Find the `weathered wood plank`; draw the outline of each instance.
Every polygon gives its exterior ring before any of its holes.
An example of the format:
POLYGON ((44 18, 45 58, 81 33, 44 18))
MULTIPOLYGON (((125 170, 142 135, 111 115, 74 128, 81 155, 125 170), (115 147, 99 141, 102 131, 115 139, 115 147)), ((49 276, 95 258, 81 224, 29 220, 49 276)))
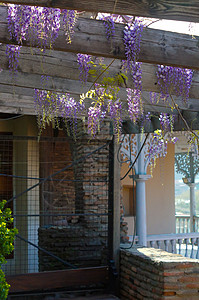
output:
POLYGON ((132 15, 164 19, 181 20, 181 21, 198 22, 199 16, 199 5, 198 1, 168 0, 117 0, 119 1, 111 0, 108 1, 104 0, 96 1, 98 0, 55 0, 57 1, 49 0, 5 0, 2 2, 7 3, 22 4, 31 5, 53 7, 61 8, 74 9, 81 11, 99 12, 114 13, 122 15, 132 15))
MULTIPOLYGON (((12 89, 10 85, 0 83, 0 111, 5 113, 5 106, 10 109, 12 108, 12 113, 29 114, 34 115, 36 114, 34 104, 34 92, 33 88, 30 88, 22 86, 14 86, 12 89)), ((163 112, 167 113, 171 112, 170 106, 172 103, 169 104, 162 101, 155 105, 151 105, 149 98, 149 92, 143 92, 143 105, 146 112, 158 113, 163 112)), ((199 101, 191 98, 187 104, 182 103, 181 98, 175 98, 176 103, 179 107, 179 109, 191 112, 199 112, 199 101)), ((120 96, 123 102, 123 119, 128 119, 127 108, 126 92, 122 89, 120 96)), ((79 95, 71 90, 70 94, 77 100, 79 99, 79 95)), ((86 99, 85 102, 86 107, 89 107, 91 104, 91 99, 86 99)), ((172 113, 177 114, 176 109, 172 113)), ((68 88, 70 90, 70 83, 68 88)), ((75 81, 73 83, 75 86, 75 81)))
POLYGON ((22 275, 18 275, 8 276, 6 278, 11 287, 9 292, 10 294, 24 292, 42 291, 51 290, 59 288, 67 288, 76 286, 93 284, 102 283, 108 283, 108 267, 99 267, 97 268, 89 268, 73 270, 67 270, 46 272, 36 273, 31 273, 22 275))
MULTIPOLYGON (((86 84, 82 85, 78 80, 74 80, 66 78, 53 77, 49 77, 48 81, 43 85, 40 75, 36 74, 25 73, 19 72, 13 83, 13 79, 10 75, 10 71, 4 70, 0 74, 0 92, 10 94, 10 101, 15 101, 13 97, 17 95, 23 95, 26 97, 31 97, 33 102, 34 92, 34 88, 39 89, 43 89, 60 92, 61 93, 68 93, 76 99, 79 100, 79 95, 87 92, 91 88, 92 84, 91 82, 87 82, 86 84)), ((177 98, 176 101, 180 108, 195 111, 199 111, 199 100, 198 102, 199 95, 197 91, 199 87, 199 75, 194 82, 194 87, 192 92, 195 96, 195 99, 190 99, 187 103, 183 103, 180 97, 177 98)), ((169 111, 170 107, 168 103, 164 104, 161 100, 155 107, 155 105, 150 108, 151 104, 150 102, 149 91, 153 90, 153 87, 147 82, 145 92, 143 92, 143 99, 144 105, 148 105, 147 106, 148 111, 156 111, 154 108, 156 107, 157 111, 157 112, 161 112, 162 109, 165 108, 169 111)), ((119 95, 121 100, 126 104, 126 88, 121 88, 119 95)), ((20 103, 20 96, 19 96, 18 100, 20 103)), ((153 85, 156 87, 156 84, 153 85)), ((145 76, 148 77, 148 75, 145 76)))
MULTIPOLYGON (((154 29, 144 28, 141 44, 141 53, 140 51, 139 61, 155 64, 163 64, 198 69, 199 71, 199 66, 198 62, 199 58, 199 47, 198 38, 192 39, 191 35, 178 34, 154 29)), ((66 44, 65 37, 63 30, 61 30, 58 38, 54 46, 54 50, 62 51, 66 52, 83 53, 99 56, 122 59, 125 59, 125 54, 123 42, 123 32, 124 26, 120 24, 116 24, 116 31, 114 40, 112 44, 106 39, 105 29, 102 21, 80 18, 75 27, 75 32, 72 44, 66 44)), ((15 44, 15 41, 10 41, 8 32, 6 16, 7 18, 7 9, 4 7, 0 7, 0 43, 4 43, 15 44)), ((30 46, 27 41, 24 45, 30 46)))
MULTIPOLYGON (((19 73, 16 78, 16 85, 20 78, 18 77, 22 76, 22 81, 25 83, 27 79, 31 78, 31 74, 45 75, 50 76, 45 89, 51 89, 53 88, 49 85, 53 83, 54 89, 58 89, 58 87, 63 86, 62 90, 66 91, 67 82, 62 79, 70 79, 78 81, 79 77, 79 71, 78 67, 76 54, 71 53, 67 53, 55 51, 46 51, 44 57, 39 53, 38 49, 32 49, 30 52, 30 48, 22 47, 20 56, 19 61, 19 73), (27 73, 27 77, 22 74, 27 73), (57 87, 57 82, 59 84, 57 87)), ((157 78, 156 74, 157 70, 157 66, 155 65, 142 63, 142 69, 143 75, 142 80, 143 90, 146 91, 159 92, 159 88, 157 84, 157 78)), ((192 84, 190 91, 190 98, 198 99, 199 97, 198 88, 199 90, 199 72, 195 70, 194 74, 192 84)), ((5 53, 5 45, 1 44, 0 47, 1 67, 5 70, 8 70, 8 60, 5 53)), ((110 67, 108 76, 114 76, 120 72, 121 64, 121 60, 115 60, 110 67)), ((6 83, 5 80, 6 78, 8 84, 13 84, 9 75, 7 71, 4 77, 4 73, 0 74, 2 79, 2 83, 6 83)), ((89 75, 88 79, 89 85, 87 85, 87 88, 91 87, 92 82, 96 79, 89 75)), ((126 87, 133 87, 133 83, 130 75, 126 87)), ((37 78, 36 82, 41 82, 40 77, 36 76, 29 80, 33 83, 35 78, 37 78)), ((105 59, 105 63, 108 65, 112 59, 105 59)), ((41 84, 34 87, 38 88, 42 88, 41 84)), ((103 76, 98 80, 99 83, 103 76)), ((82 84, 79 82, 79 87, 82 84)), ((84 93, 86 90, 84 88, 84 93)), ((33 84, 30 86, 33 87, 33 84)))
MULTIPOLYGON (((34 91, 31 89, 23 88, 19 87, 15 87, 15 92, 12 96, 10 93, 10 86, 5 86, 0 84, 0 112, 5 113, 17 114, 26 115, 36 115, 34 107, 33 96, 31 95, 27 96, 28 92, 30 94, 34 91)), ((191 129, 199 129, 199 113, 188 109, 185 107, 181 107, 179 106, 191 129)), ((145 99, 144 107, 145 111, 151 111, 153 116, 154 113, 163 112, 168 113, 171 111, 169 106, 162 103, 157 104, 159 105, 151 105, 149 101, 147 92, 144 92, 145 99)), ((126 119, 128 121, 123 128, 124 132, 135 133, 139 133, 139 128, 133 124, 130 124, 127 117, 124 112, 124 120, 126 119)), ((152 132, 157 129, 159 125, 157 116, 154 116, 153 120, 152 125, 147 125, 145 129, 146 132, 152 132)), ((177 116, 174 126, 174 130, 186 130, 185 125, 181 119, 177 116)), ((199 112, 199 103, 197 104, 198 100, 197 102, 193 102, 197 105, 197 109, 199 112)), ((86 106, 89 106, 90 102, 86 101, 86 106)), ((123 103, 123 108, 127 107, 126 103, 123 103)), ((173 113, 177 115, 177 111, 174 110, 173 113)), ((178 104, 178 101, 175 102, 178 104)))

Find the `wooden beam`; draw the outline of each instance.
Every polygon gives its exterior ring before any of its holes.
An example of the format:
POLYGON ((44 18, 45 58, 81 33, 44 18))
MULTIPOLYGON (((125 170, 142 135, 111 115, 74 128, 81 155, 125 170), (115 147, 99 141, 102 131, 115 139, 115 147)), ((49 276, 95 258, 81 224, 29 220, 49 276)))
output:
MULTIPOLYGON (((15 94, 10 94, 11 90, 10 86, 5 86, 0 84, 0 112, 5 113, 15 114, 30 115, 36 115, 32 93, 34 93, 32 89, 23 88, 19 87, 15 87, 15 94), (28 96, 27 94, 32 94, 28 96)), ((190 127, 194 130, 199 130, 199 113, 191 110, 189 110, 185 107, 180 107, 181 112, 184 116, 190 127)), ((146 112, 151 111, 153 115, 159 112, 163 112, 167 113, 171 112, 170 107, 160 103, 157 105, 151 105, 148 98, 148 104, 144 104, 144 108, 146 112)), ((124 115, 124 121, 126 117, 126 122, 124 123, 123 130, 126 133, 139 133, 140 131, 139 127, 131 123, 128 118, 124 115)), ((158 118, 154 116, 152 124, 149 127, 149 123, 145 128, 145 132, 153 132, 155 129, 160 128, 159 125, 158 118)), ((174 125, 174 130, 186 130, 185 125, 178 115, 174 125)), ((127 108, 126 103, 123 103, 123 108, 127 108)), ((146 91, 144 94, 146 99, 148 95, 146 91)), ((177 111, 173 111, 174 114, 177 114, 177 111)), ((86 106, 90 105, 86 101, 86 106)), ((199 103, 197 106, 199 112, 199 103)), ((178 101, 175 102, 178 103, 178 101)))
POLYGON ((11 286, 9 293, 11 294, 16 293, 39 291, 47 291, 54 290, 60 288, 65 289, 73 287, 78 287, 82 285, 87 285, 101 283, 108 283, 108 267, 97 267, 95 268, 85 268, 74 270, 50 271, 49 272, 33 273, 18 275, 6 276, 6 280, 11 286))
MULTIPOLYGON (((46 84, 46 89, 51 90, 53 85, 53 89, 58 90, 67 91, 68 82, 63 79, 70 79, 78 81, 79 79, 79 68, 76 54, 45 50, 47 52, 43 55, 36 49, 30 49, 26 47, 22 47, 19 59, 19 72, 15 80, 16 85, 20 84, 20 81, 28 87, 33 87, 35 81, 35 88, 42 88, 41 81, 39 76, 32 76, 35 75, 45 75, 50 77, 46 84), (31 86, 28 85, 28 82, 31 82, 31 86)), ((157 70, 157 65, 142 63, 142 82, 143 90, 146 91, 159 92, 159 87, 157 84, 157 78, 156 74, 157 70)), ((8 70, 8 59, 5 53, 5 45, 1 44, 0 47, 1 66, 4 71, 0 75, 1 83, 13 84, 11 77, 5 70, 8 70)), ((198 91, 199 87, 199 72, 195 70, 193 77, 190 93, 190 98, 199 99, 199 95, 198 91)), ((121 60, 115 60, 111 66, 110 65, 108 76, 114 76, 120 72, 121 66, 121 60)), ((90 88, 95 78, 90 75, 88 78, 88 84, 84 90, 84 92, 90 88)), ((129 87, 133 87, 133 82, 129 74, 129 79, 125 86, 129 87)), ((107 66, 111 61, 111 59, 105 59, 104 62, 107 66)), ((189 108, 194 104, 188 101, 189 108)), ((74 82, 81 87, 81 83, 74 82)), ((103 76, 97 81, 100 83, 103 76)))
POLYGON ((3 3, 9 3, 30 5, 52 7, 60 8, 73 9, 80 11, 100 12, 120 14, 121 15, 131 15, 154 18, 167 19, 178 20, 192 22, 198 22, 199 16, 199 5, 198 1, 188 1, 178 0, 174 1, 168 0, 117 0, 119 1, 111 0, 108 1, 104 0, 97 1, 97 0, 56 0, 4 0, 3 3))
MULTIPOLYGON (((163 64, 195 69, 199 71, 199 45, 197 36, 194 40, 190 35, 180 34, 153 29, 145 28, 143 32, 141 43, 141 51, 139 57, 139 61, 140 61, 152 64, 163 64)), ((123 32, 124 26, 118 23, 115 28, 115 37, 112 44, 106 39, 105 29, 102 21, 80 18, 76 24, 74 37, 71 44, 67 44, 65 40, 65 35, 63 30, 61 30, 58 38, 55 43, 54 50, 77 53, 85 53, 97 56, 109 57, 112 58, 125 59, 125 52, 123 42, 123 32)), ((14 40, 10 41, 7 25, 7 7, 0 7, 0 43, 17 44, 14 40)), ((24 43, 25 46, 31 46, 28 42, 24 43)))
MULTIPOLYGON (((68 93, 72 96, 78 101, 80 94, 85 93, 91 88, 93 82, 89 82, 84 85, 81 84, 78 80, 74 80, 66 78, 55 77, 49 77, 44 86, 41 80, 41 76, 37 74, 23 73, 19 71, 13 82, 13 80, 8 70, 3 70, 0 74, 0 93, 2 93, 4 97, 7 93, 9 100, 9 102, 13 102, 13 105, 19 105, 19 108, 21 108, 28 103, 32 103, 33 107, 34 93, 34 88, 38 89, 42 89, 54 91, 62 93, 68 93)), ((153 85, 156 89, 156 84, 150 84, 150 80, 146 82, 146 89, 144 86, 143 100, 145 111, 161 112, 170 111, 170 107, 173 106, 172 103, 165 103, 161 101, 156 105, 151 105, 149 91, 153 90, 153 85)), ((196 97, 189 99, 190 100, 186 103, 183 102, 180 97, 175 97, 177 103, 180 109, 192 111, 199 111, 199 100, 198 102, 199 95, 197 91, 199 87, 198 77, 196 77, 193 88, 192 93, 196 97)), ((119 93, 120 98, 123 102, 125 108, 127 101, 126 88, 122 87, 119 93)), ((146 72, 146 78, 150 78, 146 72)))

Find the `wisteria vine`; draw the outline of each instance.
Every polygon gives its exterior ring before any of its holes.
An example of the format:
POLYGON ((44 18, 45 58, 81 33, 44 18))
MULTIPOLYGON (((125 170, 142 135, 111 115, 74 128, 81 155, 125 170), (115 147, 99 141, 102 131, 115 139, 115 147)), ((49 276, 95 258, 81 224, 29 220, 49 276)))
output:
MULTIPOLYGON (((83 104, 85 99, 90 99, 91 104, 87 111, 88 133, 94 137, 100 129, 100 123, 106 117, 112 120, 114 133, 120 136, 124 111, 119 94, 122 84, 128 81, 127 73, 132 77, 131 85, 126 90, 128 118, 134 123, 140 126, 144 126, 145 121, 150 122, 151 114, 144 112, 144 108, 142 102, 142 64, 138 62, 140 49, 141 37, 144 27, 139 18, 134 19, 128 17, 128 24, 124 27, 123 38, 126 60, 122 62, 121 72, 114 77, 104 76, 99 85, 96 81, 94 87, 81 97, 80 102, 76 101, 68 94, 63 94, 42 90, 35 90, 35 105, 38 115, 39 125, 42 130, 49 122, 58 123, 60 117, 66 120, 70 119, 74 119, 73 128, 81 111, 86 109, 83 104)), ((18 60, 21 47, 25 41, 30 43, 30 45, 40 47, 44 52, 46 48, 52 48, 59 34, 62 19, 62 28, 64 29, 67 43, 71 43, 74 32, 74 27, 77 20, 77 12, 73 10, 46 8, 23 5, 8 5, 8 28, 11 40, 15 40, 19 46, 7 45, 6 54, 9 60, 9 68, 15 75, 18 67, 18 60)), ((170 94, 173 93, 181 97, 186 102, 189 97, 189 92, 193 74, 192 70, 171 67, 159 65, 157 73, 157 80, 160 90, 160 96, 152 91, 150 99, 152 104, 156 104, 160 98, 167 100, 170 94)), ((154 145, 151 149, 151 154, 153 158, 160 147, 166 147, 167 142, 175 142, 168 138, 168 132, 172 132, 174 119, 172 115, 161 113, 159 119, 161 130, 154 134, 154 145)), ((77 57, 80 73, 79 77, 82 82, 86 83, 90 74, 98 78, 92 56, 79 53, 77 57)), ((113 41, 115 34, 115 21, 124 23, 124 17, 115 15, 106 15, 101 18, 105 26, 107 39, 113 41)), ((102 70, 106 69, 106 65, 98 63, 102 70)))

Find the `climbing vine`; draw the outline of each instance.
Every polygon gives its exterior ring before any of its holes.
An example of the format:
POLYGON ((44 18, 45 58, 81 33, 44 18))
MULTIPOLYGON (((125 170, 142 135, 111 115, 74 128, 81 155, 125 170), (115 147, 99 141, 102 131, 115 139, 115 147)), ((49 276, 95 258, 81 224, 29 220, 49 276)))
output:
MULTIPOLYGON (((126 60, 122 61, 119 73, 110 76, 108 68, 105 63, 90 55, 79 53, 77 56, 77 61, 80 73, 79 78, 84 87, 90 78, 94 82, 89 90, 85 93, 81 95, 79 100, 74 98, 68 94, 59 93, 55 91, 41 90, 36 89, 34 98, 40 132, 50 123, 58 127, 60 118, 64 119, 67 124, 69 120, 75 134, 77 119, 83 114, 86 116, 88 133, 94 137, 100 130, 101 122, 106 118, 112 121, 114 133, 117 135, 119 140, 122 130, 123 119, 129 119, 143 131, 145 123, 149 123, 153 115, 144 110, 142 87, 142 65, 139 61, 140 46, 142 33, 145 27, 140 19, 131 17, 107 14, 102 14, 98 17, 104 24, 105 32, 107 39, 111 41, 111 48, 114 41, 115 35, 115 23, 119 22, 124 24, 123 38, 126 60), (126 96, 121 95, 121 88, 126 88, 126 96), (123 104, 124 97, 126 98, 127 106, 123 104), (131 78, 131 85, 128 84, 128 78, 131 78)), ((30 45, 39 47, 44 51, 48 48, 52 49, 62 27, 65 34, 67 43, 71 43, 73 38, 75 25, 77 20, 78 12, 71 10, 65 10, 21 5, 8 5, 8 27, 11 40, 16 40, 19 46, 7 46, 7 55, 9 59, 9 67, 15 75, 18 67, 18 58, 20 54, 20 47, 24 41, 29 41, 30 45)), ((159 94, 151 92, 150 97, 151 104, 156 104, 161 100, 169 102, 169 98, 171 94, 181 97, 185 102, 188 101, 190 88, 193 74, 192 70, 178 68, 169 66, 157 65, 157 82, 160 92, 159 94)), ((171 114, 165 114, 155 115, 160 124, 160 130, 154 134, 154 141, 159 145, 164 142, 165 146, 168 142, 176 142, 167 138, 168 132, 172 133, 174 119, 171 110, 171 114)), ((151 150, 151 155, 155 156, 155 148, 151 150)))

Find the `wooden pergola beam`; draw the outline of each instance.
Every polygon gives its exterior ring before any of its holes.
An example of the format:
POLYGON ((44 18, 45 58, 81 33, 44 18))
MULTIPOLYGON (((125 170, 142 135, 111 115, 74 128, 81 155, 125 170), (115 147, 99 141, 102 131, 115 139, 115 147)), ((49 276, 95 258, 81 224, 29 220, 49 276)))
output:
MULTIPOLYGON (((35 114, 34 101, 34 88, 39 89, 44 89, 57 92, 64 93, 68 93, 72 96, 78 101, 80 94, 88 91, 92 84, 93 83, 89 82, 83 86, 78 80, 74 80, 65 78, 55 77, 49 77, 44 86, 41 80, 41 76, 37 74, 31 74, 19 72, 14 80, 10 75, 10 71, 3 70, 0 74, 0 106, 16 107, 15 113, 18 113, 20 111, 24 114, 28 108, 28 114, 35 114)), ((150 95, 149 91, 143 91, 143 100, 144 110, 157 113, 164 112, 171 112, 172 101, 168 103, 161 101, 154 105, 151 104, 150 99, 150 95)), ((198 99, 191 99, 185 104, 180 97, 174 97, 179 109, 188 111, 193 112, 199 112, 199 103, 198 99)), ((123 107, 127 112, 127 101, 126 88, 121 88, 119 95, 123 103, 123 107)), ((91 104, 91 100, 87 100, 85 105, 90 106, 91 104)), ((124 113, 123 117, 126 118, 127 114, 124 113)), ((173 111, 173 113, 177 113, 177 111, 173 111)))
MULTIPOLYGON (((54 90, 67 91, 66 87, 68 86, 67 79, 72 80, 76 80, 76 85, 81 86, 80 81, 78 84, 79 76, 79 68, 76 54, 70 53, 66 53, 55 51, 49 51, 47 50, 45 54, 38 53, 38 49, 30 49, 26 47, 22 47, 19 59, 19 73, 15 79, 15 84, 21 83, 28 85, 28 81, 32 83, 29 87, 33 87, 36 79, 36 88, 42 88, 40 76, 33 76, 36 75, 42 75, 51 76, 47 82, 46 89, 50 90, 53 85, 54 90)), ((143 90, 149 92, 159 92, 159 87, 157 84, 157 78, 156 74, 157 70, 157 65, 142 63, 142 82, 143 90)), ((2 83, 6 83, 13 85, 10 74, 4 70, 8 70, 8 59, 5 53, 5 45, 1 44, 0 48, 1 66, 4 71, 0 76, 2 83)), ((195 70, 193 77, 190 93, 190 98, 199 99, 199 72, 195 70)), ((111 66, 110 65, 108 76, 114 76, 120 72, 121 64, 121 60, 115 60, 111 66)), ((84 92, 88 91, 91 87, 93 82, 96 78, 89 75, 88 80, 88 84, 84 90, 84 92)), ((133 82, 129 74, 129 79, 126 83, 126 87, 133 87, 133 82)), ((188 100, 187 107, 194 109, 192 102, 188 100)), ((111 59, 105 59, 104 62, 107 66, 110 63, 111 59)), ((99 84, 104 75, 98 79, 99 84)))
MULTIPOLYGON (((193 39, 190 35, 179 34, 160 30, 145 28, 143 32, 141 43, 141 51, 139 57, 139 61, 140 61, 152 64, 162 64, 194 69, 199 70, 199 51, 198 40, 197 38, 193 39)), ((106 39, 105 28, 102 21, 89 19, 79 18, 75 28, 75 33, 71 44, 67 44, 65 40, 65 35, 63 30, 60 30, 59 38, 55 41, 54 50, 66 52, 81 53, 85 53, 97 56, 107 57, 115 59, 125 59, 125 52, 123 42, 123 32, 124 26, 120 24, 116 25, 115 37, 112 43, 106 39)), ((0 43, 11 44, 16 44, 16 41, 10 39, 7 24, 7 7, 0 7, 0 43)), ((27 41, 24 46, 31 46, 27 41)))
POLYGON ((173 1, 169 0, 111 0, 99 0, 101 1, 93 0, 52 0, 4 0, 3 2, 8 4, 9 3, 25 5, 30 5, 51 7, 65 9, 74 9, 80 11, 82 11, 112 13, 123 15, 132 15, 153 18, 168 19, 185 21, 192 22, 198 22, 199 16, 199 5, 198 1, 194 1, 192 0, 188 1, 178 0, 173 1))

